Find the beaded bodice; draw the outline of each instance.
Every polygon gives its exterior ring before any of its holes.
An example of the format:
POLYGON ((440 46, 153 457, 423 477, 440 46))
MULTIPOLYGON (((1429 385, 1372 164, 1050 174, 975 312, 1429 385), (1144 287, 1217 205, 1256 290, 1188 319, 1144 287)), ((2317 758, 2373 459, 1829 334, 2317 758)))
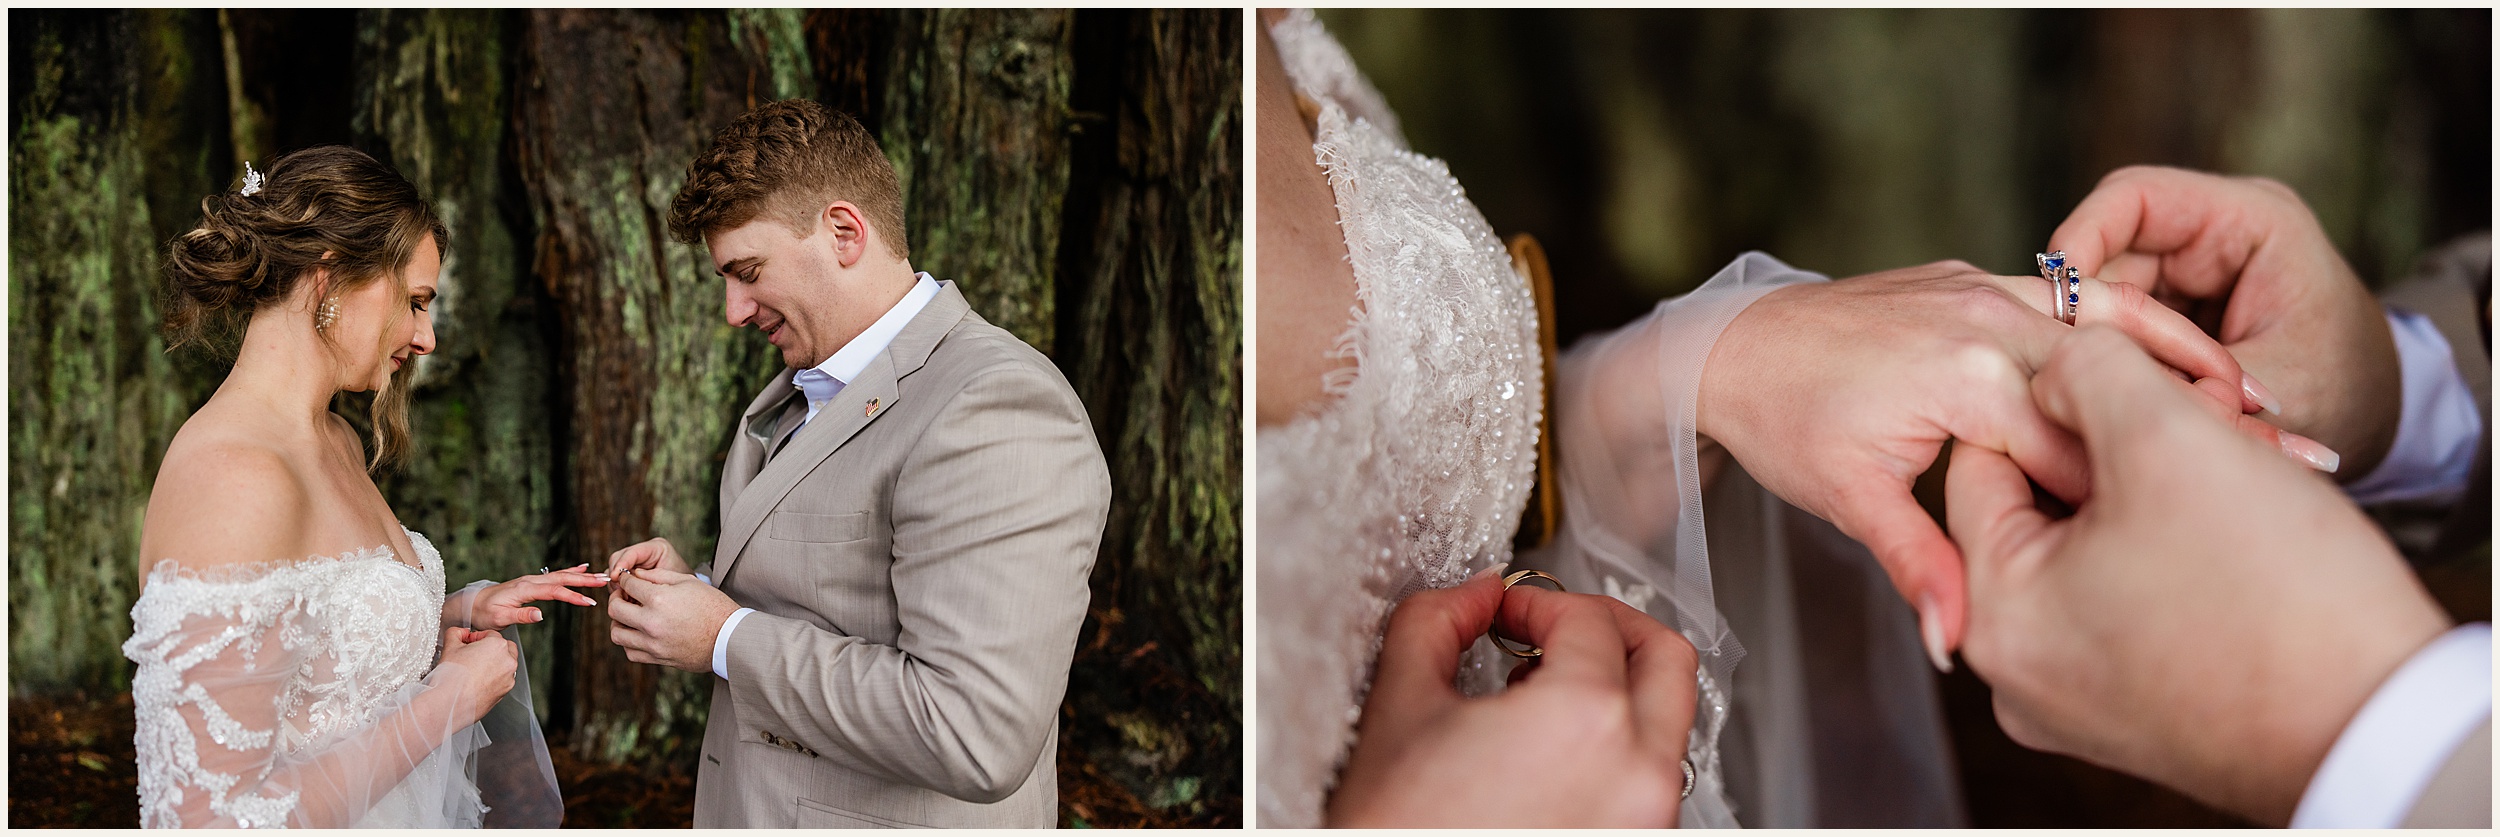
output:
POLYGON ((1333 190, 1360 303, 1336 349, 1357 363, 1325 382, 1334 399, 1317 412, 1259 432, 1259 807, 1262 826, 1313 826, 1350 744, 1388 610, 1410 592, 1456 584, 1473 571, 1510 558, 1510 542, 1532 482, 1543 386, 1534 299, 1494 232, 1441 162, 1407 151, 1378 95, 1308 11, 1298 11, 1269 30, 1298 91, 1321 105, 1313 152, 1333 190))
POLYGON ((233 790, 261 777, 225 774, 202 761, 203 747, 284 755, 319 747, 371 724, 399 703, 401 690, 423 678, 434 663, 445 593, 442 559, 425 536, 408 533, 421 565, 406 564, 388 545, 290 562, 190 571, 170 561, 158 563, 132 612, 134 631, 122 650, 137 666, 133 679, 142 821, 148 827, 180 827, 177 811, 187 793, 211 794, 209 809, 244 826, 283 824, 298 802, 292 793, 270 798, 233 790), (212 741, 198 741, 194 731, 203 727, 212 741))

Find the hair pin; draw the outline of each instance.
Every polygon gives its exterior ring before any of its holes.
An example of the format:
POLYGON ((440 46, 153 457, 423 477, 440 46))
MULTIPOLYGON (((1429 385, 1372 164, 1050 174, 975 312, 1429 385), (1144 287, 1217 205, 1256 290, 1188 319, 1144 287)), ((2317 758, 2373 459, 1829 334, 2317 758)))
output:
POLYGON ((239 191, 240 196, 253 196, 258 194, 262 189, 264 178, 262 174, 254 170, 247 160, 244 164, 246 169, 242 187, 239 191))

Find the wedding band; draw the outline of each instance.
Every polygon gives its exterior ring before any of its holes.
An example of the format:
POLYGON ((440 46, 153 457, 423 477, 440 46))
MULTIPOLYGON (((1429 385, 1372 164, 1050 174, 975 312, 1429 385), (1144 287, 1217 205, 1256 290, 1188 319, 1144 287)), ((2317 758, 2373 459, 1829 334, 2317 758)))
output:
POLYGON ((542 566, 538 572, 538 574, 544 575, 550 573, 550 568, 542 566))
POLYGON ((2064 271, 2064 280, 2061 287, 2053 286, 2053 291, 2057 296, 2055 300, 2058 320, 2070 326, 2075 325, 2079 309, 2081 278, 2078 268, 2068 267, 2064 271))
POLYGON ((1681 759, 1681 766, 1684 778, 1680 799, 1688 799, 1693 789, 1696 776, 1695 770, 1689 758, 1681 759))
MULTIPOLYGON (((1529 659, 1540 657, 1543 653, 1541 647, 1525 646, 1525 651, 1511 647, 1510 642, 1498 634, 1498 618, 1495 626, 1489 626, 1486 636, 1499 648, 1516 658, 1529 659)), ((1540 571, 1524 569, 1510 574, 1504 578, 1503 587, 1505 591, 1523 581, 1533 579, 1541 579, 1552 584, 1556 592, 1568 592, 1557 578, 1540 571)))

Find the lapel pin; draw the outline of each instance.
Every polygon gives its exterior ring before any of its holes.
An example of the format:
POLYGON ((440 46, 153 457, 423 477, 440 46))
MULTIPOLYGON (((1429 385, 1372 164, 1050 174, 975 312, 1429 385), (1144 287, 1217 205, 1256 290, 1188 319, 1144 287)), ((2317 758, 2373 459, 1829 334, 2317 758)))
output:
POLYGON ((873 417, 874 413, 878 410, 880 399, 872 398, 867 401, 864 412, 864 417, 873 417))

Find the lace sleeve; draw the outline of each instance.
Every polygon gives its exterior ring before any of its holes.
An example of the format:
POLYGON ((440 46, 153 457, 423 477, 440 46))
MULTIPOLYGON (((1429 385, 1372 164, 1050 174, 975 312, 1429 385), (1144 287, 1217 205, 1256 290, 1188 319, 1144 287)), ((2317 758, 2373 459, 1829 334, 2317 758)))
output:
POLYGON ((1754 300, 1780 286, 1826 278, 1791 267, 1763 253, 1746 253, 1690 294, 1662 302, 1642 320, 1576 344, 1558 363, 1555 415, 1558 473, 1565 512, 1556 542, 1520 562, 1555 573, 1576 591, 1604 592, 1676 626, 1700 653, 1700 696, 1690 753, 1697 774, 1695 788, 1683 811, 1684 826, 1736 827, 1725 793, 1716 740, 1729 714, 1729 678, 1744 653, 1715 602, 1703 515, 1697 416, 1698 393, 1704 363, 1727 324, 1754 300))
MULTIPOLYGON (((354 689, 359 672, 319 641, 324 598, 308 595, 299 574, 275 573, 207 579, 160 570, 133 609, 134 633, 123 650, 138 665, 133 681, 142 820, 147 827, 344 827, 356 824, 379 804, 393 802, 392 793, 425 767, 438 775, 462 769, 454 760, 428 759, 447 744, 480 745, 483 735, 468 721, 481 713, 461 705, 460 672, 447 665, 366 705, 357 718, 322 718, 319 713, 342 702, 320 700, 325 694, 354 689), (307 733, 330 725, 336 733, 307 733)), ((446 775, 434 777, 436 787, 455 787, 446 775)), ((424 804, 449 804, 439 793, 424 804)))

